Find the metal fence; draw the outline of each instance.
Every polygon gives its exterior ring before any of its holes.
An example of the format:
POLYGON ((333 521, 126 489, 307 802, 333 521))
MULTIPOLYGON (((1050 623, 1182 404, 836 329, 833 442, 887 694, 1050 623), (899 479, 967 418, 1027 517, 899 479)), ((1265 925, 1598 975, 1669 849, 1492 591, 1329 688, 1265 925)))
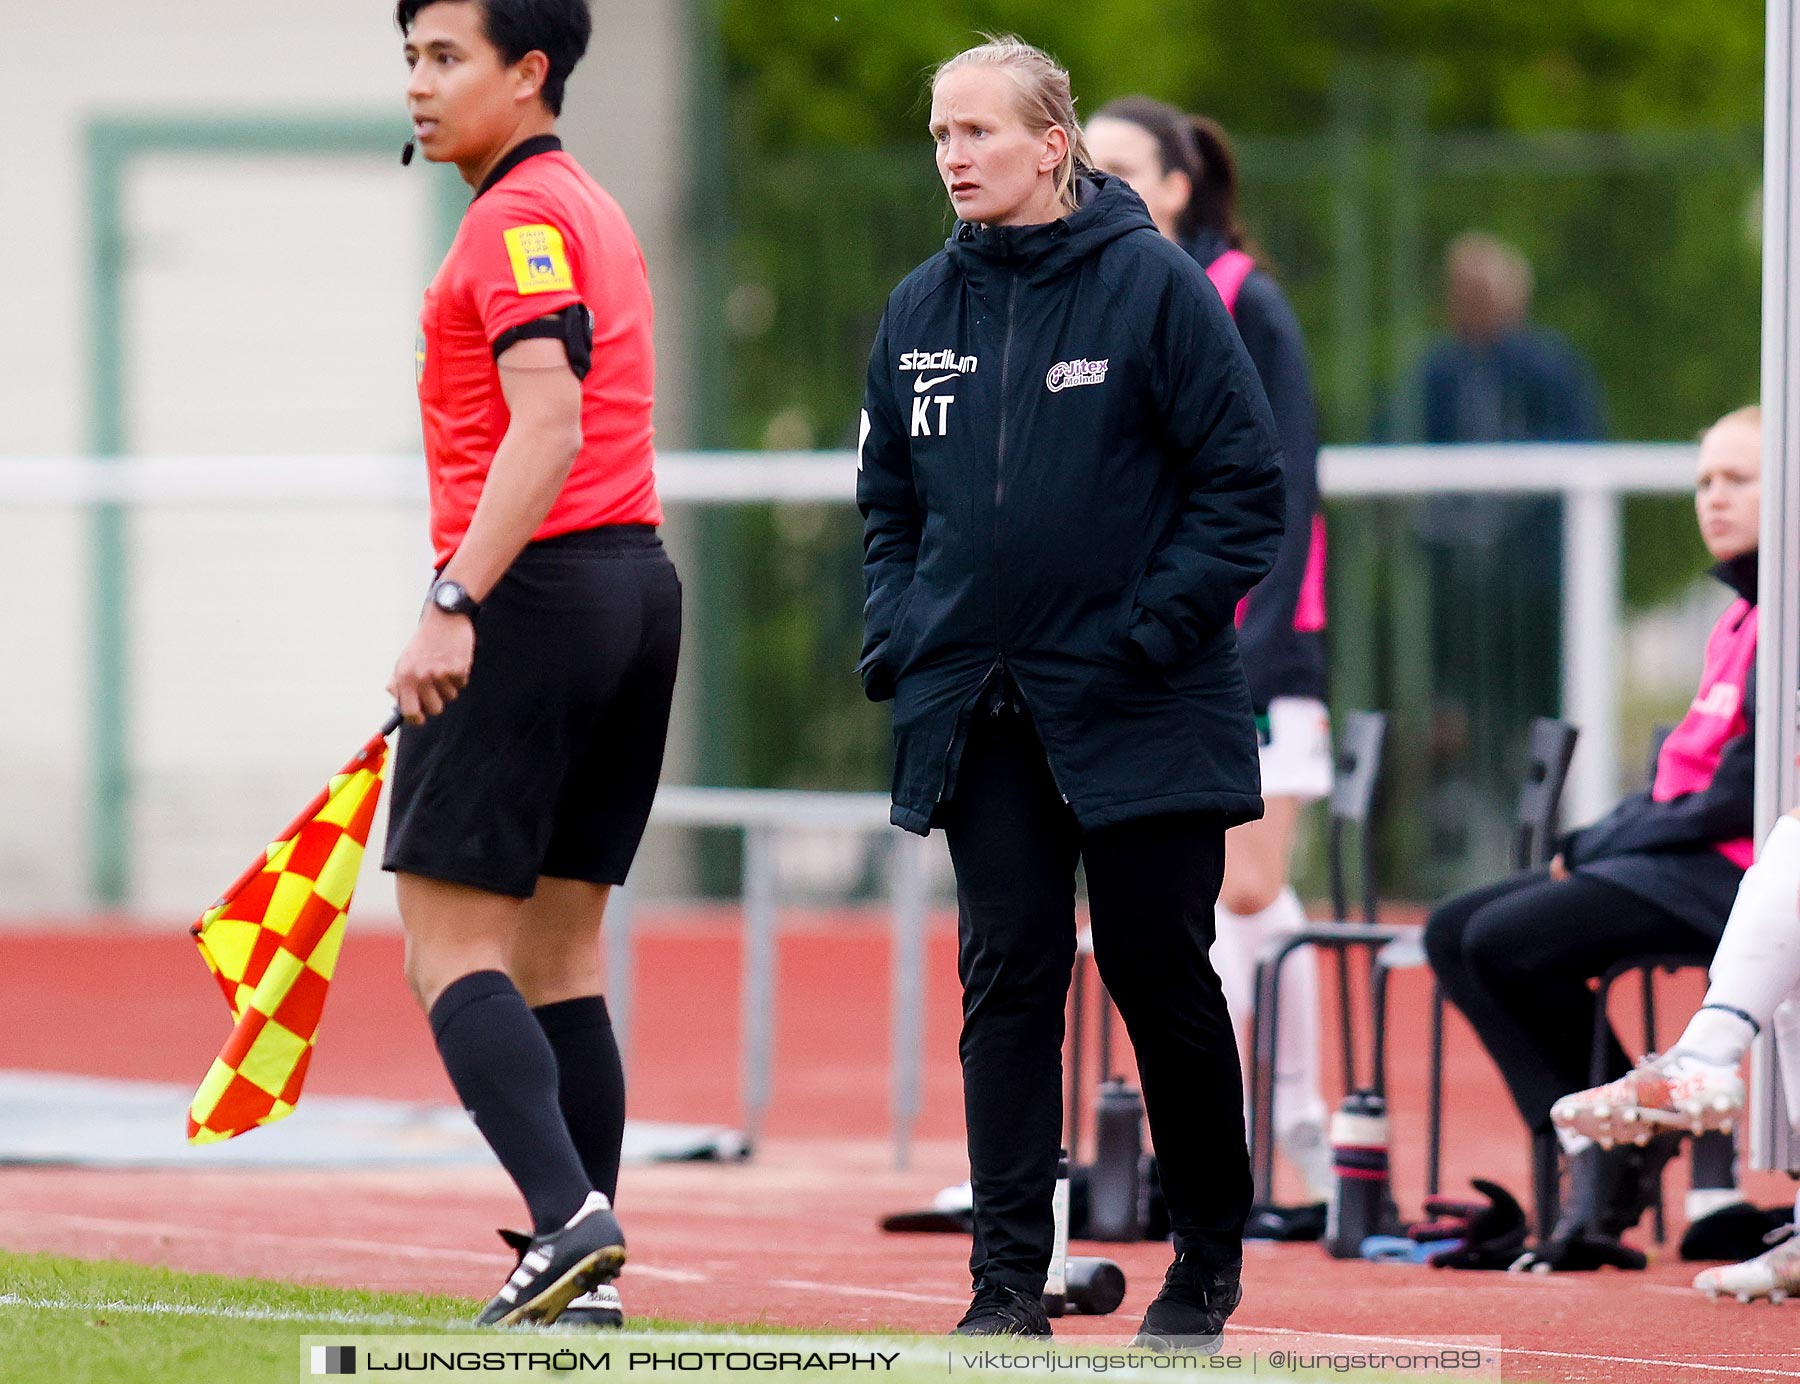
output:
MULTIPOLYGON (((206 699, 217 698, 220 718, 261 689, 252 680, 234 698, 197 671, 232 641, 229 597, 259 611, 253 593, 290 591, 284 544, 317 555, 311 591, 294 591, 276 621, 302 617, 343 628, 344 662, 358 656, 345 606, 374 599, 401 621, 411 598, 388 574, 407 565, 387 544, 353 538, 346 526, 380 513, 411 537, 422 488, 416 463, 398 458, 222 458, 11 462, 0 470, 0 504, 24 524, 12 558, 35 574, 24 609, 66 587, 67 617, 46 611, 39 623, 61 636, 96 596, 82 556, 80 517, 124 513, 133 519, 131 551, 100 569, 124 580, 114 618, 145 641, 121 652, 113 622, 87 627, 85 666, 66 670, 66 685, 118 722, 75 757, 86 766, 90 850, 123 863, 130 825, 120 799, 142 788, 144 765, 105 757, 152 704, 170 721, 207 722, 206 699), (51 531, 33 512, 70 527, 70 546, 31 557, 31 536, 51 531), (192 641, 192 651, 159 671, 155 652, 167 638, 192 641), (193 571, 165 600, 154 600, 177 567, 193 571), (246 534, 229 550, 219 537, 242 517, 246 534), (185 671, 201 684, 191 689, 165 681, 185 671), (218 594, 217 610, 192 604, 207 591, 218 594)), ((1532 714, 1568 714, 1585 727, 1569 798, 1573 817, 1597 815, 1624 782, 1620 700, 1621 512, 1629 495, 1681 493, 1691 486, 1692 449, 1679 447, 1326 449, 1321 478, 1333 511, 1333 672, 1339 705, 1383 706, 1398 728, 1386 857, 1389 887, 1424 896, 1496 868, 1498 846, 1484 841, 1473 806, 1468 840, 1435 875, 1416 840, 1425 822, 1446 817, 1430 800, 1445 761, 1435 745, 1429 571, 1409 519, 1422 503, 1464 496, 1559 495, 1566 510, 1558 644, 1546 647, 1548 630, 1526 630, 1490 660, 1509 674, 1523 664, 1550 670, 1549 705, 1477 704, 1476 730, 1496 745, 1510 745, 1532 714)), ((722 786, 879 791, 887 780, 886 713, 864 702, 849 671, 855 660, 861 597, 852 459, 846 452, 665 455, 659 481, 671 511, 750 513, 769 528, 769 556, 807 596, 809 619, 752 642, 759 676, 749 687, 700 662, 700 725, 727 723, 766 769, 734 781, 700 760, 700 779, 722 786), (819 548, 821 531, 841 540, 819 548)), ((725 621, 721 570, 704 566, 689 578, 699 646, 725 621)), ((1488 798, 1510 796, 1516 755, 1494 756, 1488 798)), ((284 632, 244 630, 240 647, 265 648, 284 632)), ((68 698, 48 695, 39 720, 67 713, 68 698)), ((20 646, 14 662, 27 666, 38 653, 20 646)))
MULTIPOLYGON (((346 603, 377 588, 394 555, 346 541, 349 518, 384 513, 395 532, 416 532, 422 499, 421 468, 410 458, 233 458, 16 461, 0 469, 0 514, 16 526, 8 559, 26 564, 13 631, 68 622, 32 613, 47 598, 85 590, 81 545, 56 542, 43 553, 31 547, 39 537, 108 508, 124 514, 126 536, 154 520, 169 526, 163 564, 197 562, 193 584, 214 599, 173 614, 200 644, 266 642, 269 630, 231 629, 231 601, 260 586, 292 596, 292 572, 283 551, 260 543, 216 557, 220 522, 246 512, 278 517, 343 580, 342 591, 308 593, 347 638, 348 622, 367 613, 346 603)), ((1685 492, 1691 485, 1693 450, 1690 446, 1327 449, 1322 464, 1323 489, 1335 506, 1370 506, 1463 494, 1556 495, 1565 509, 1560 670, 1561 708, 1584 731, 1567 798, 1572 818, 1592 815, 1610 805, 1620 786, 1621 513, 1628 495, 1685 492)), ((659 795, 655 820, 669 826, 725 828, 741 834, 744 917, 742 1096, 747 1125, 756 1134, 774 1079, 776 837, 790 827, 828 826, 872 839, 889 833, 885 793, 761 792, 680 786, 659 795)), ((671 508, 762 506, 780 515, 809 512, 853 525, 854 459, 848 452, 664 456, 661 489, 671 508)), ((897 1160, 905 1161, 918 1109, 924 926, 928 894, 927 845, 899 836, 879 891, 887 899, 893 926, 891 1107, 897 1160)), ((128 810, 95 811, 98 794, 142 781, 140 766, 93 762, 110 738, 62 761, 87 776, 87 829, 62 836, 53 849, 66 856, 72 838, 121 859, 131 859, 130 842, 95 842, 93 823, 134 821, 128 810)), ((218 822, 263 818, 230 790, 250 780, 222 778, 209 762, 194 801, 213 800, 218 818, 179 823, 184 837, 219 835, 218 822)), ((101 700, 135 724, 134 705, 181 696, 187 667, 166 662, 138 672, 177 679, 172 686, 116 688, 101 700)), ((631 976, 630 892, 608 930, 609 975, 631 976)), ((1430 813, 1404 775, 1397 775, 1387 818, 1403 827, 1430 813)), ((38 814, 50 777, 15 776, 10 789, 20 823, 38 814)), ((5 729, 29 741, 65 699, 53 688, 5 729)), ((215 688, 211 706, 195 695, 186 713, 205 731, 243 689, 215 688)), ((145 652, 89 649, 86 671, 133 666, 145 652)), ((1401 603, 1375 622, 1405 630, 1417 612, 1401 603)), ((820 583, 858 589, 854 560, 820 583)), ((629 1026, 630 986, 614 983, 622 1030, 629 1026)), ((3 663, 30 667, 38 651, 16 645, 3 663)), ((1337 540, 1353 540, 1366 524, 1340 524, 1337 540)), ((1362 595, 1340 583, 1337 593, 1353 608, 1362 595)), ((233 870, 244 845, 225 843, 233 870)), ((64 669, 66 685, 81 683, 80 669, 64 669)), ((399 591, 394 602, 403 617, 410 600, 399 591)), ((297 604, 273 612, 291 618, 297 604)))
MULTIPOLYGON (((883 793, 792 792, 665 787, 658 792, 651 821, 660 826, 733 829, 743 833, 744 862, 742 892, 744 949, 741 973, 741 1098, 746 1134, 753 1143, 759 1135, 773 1089, 777 992, 776 927, 779 904, 775 851, 777 836, 786 830, 824 827, 865 837, 894 837, 885 884, 891 931, 890 1105, 895 1167, 908 1167, 913 1133, 921 1107, 925 981, 925 936, 928 901, 927 853, 942 844, 895 831, 888 823, 889 798, 883 793)), ((609 1003, 619 1035, 630 1033, 633 961, 632 890, 617 891, 603 930, 609 1003)))

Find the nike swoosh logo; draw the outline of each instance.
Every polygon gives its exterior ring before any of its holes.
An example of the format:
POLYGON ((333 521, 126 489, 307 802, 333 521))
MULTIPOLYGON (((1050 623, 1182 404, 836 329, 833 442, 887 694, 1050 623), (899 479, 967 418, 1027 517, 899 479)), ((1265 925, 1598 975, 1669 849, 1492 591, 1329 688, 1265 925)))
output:
POLYGON ((921 394, 938 385, 951 380, 960 379, 962 372, 950 372, 945 374, 929 377, 921 377, 915 380, 914 385, 915 393, 921 394))

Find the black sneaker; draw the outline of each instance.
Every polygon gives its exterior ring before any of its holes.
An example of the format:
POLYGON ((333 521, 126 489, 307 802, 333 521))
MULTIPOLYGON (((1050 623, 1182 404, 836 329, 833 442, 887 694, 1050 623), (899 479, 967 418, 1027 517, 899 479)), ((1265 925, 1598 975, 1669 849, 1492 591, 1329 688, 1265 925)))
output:
POLYGON ((480 1325, 548 1324, 556 1320, 572 1299, 617 1277, 626 1257, 623 1234, 605 1195, 592 1191, 578 1212, 559 1230, 530 1239, 513 1274, 477 1319, 480 1325))
POLYGON ((1166 1274, 1164 1285, 1149 1307, 1132 1347, 1157 1351, 1196 1350, 1209 1355, 1218 1352, 1224 1324, 1241 1300, 1241 1262, 1221 1267, 1207 1264, 1191 1253, 1178 1254, 1166 1274))
POLYGON ((959 1336, 1013 1336, 1049 1338, 1053 1333, 1040 1297, 1028 1295, 1003 1285, 977 1285, 970 1307, 951 1334, 959 1336))
POLYGON ((1252 1207, 1244 1235, 1245 1239, 1265 1240, 1282 1242, 1317 1241, 1323 1238, 1328 1221, 1328 1203, 1285 1205, 1259 1203, 1252 1207))
MULTIPOLYGON (((624 1320, 621 1301, 617 1288, 609 1284, 602 1284, 572 1299, 556 1318, 557 1325, 600 1330, 622 1328, 624 1320)), ((531 1245, 531 1236, 522 1232, 501 1229, 496 1232, 521 1262, 531 1245)))
POLYGON ((1592 1143, 1568 1159, 1567 1186, 1559 1200, 1561 1208, 1552 1232, 1510 1266, 1512 1271, 1542 1273, 1596 1270, 1605 1266, 1637 1271, 1647 1268, 1647 1256, 1621 1240, 1623 1233, 1633 1228, 1659 1195, 1663 1167, 1679 1149, 1681 1134, 1667 1130, 1641 1146, 1629 1144, 1604 1147, 1592 1143))

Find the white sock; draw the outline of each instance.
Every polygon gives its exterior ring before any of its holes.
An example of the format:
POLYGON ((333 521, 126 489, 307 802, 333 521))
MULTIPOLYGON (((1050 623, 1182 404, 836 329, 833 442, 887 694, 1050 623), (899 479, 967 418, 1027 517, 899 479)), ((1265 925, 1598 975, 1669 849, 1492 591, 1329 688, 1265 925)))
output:
MULTIPOLYGON (((1274 1122, 1278 1146, 1305 1182, 1314 1199, 1329 1197, 1331 1187, 1330 1152, 1323 1130, 1328 1112, 1320 1089, 1318 960, 1315 950, 1305 946, 1288 955, 1281 969, 1280 1020, 1274 1089, 1274 1122)), ((1216 940, 1210 955, 1241 1033, 1247 1031, 1254 1004, 1253 986, 1257 960, 1275 938, 1306 926, 1305 910, 1293 889, 1288 886, 1267 907, 1252 915, 1239 915, 1221 905, 1215 911, 1216 940)))
POLYGON ((1240 1071, 1243 1078, 1245 1128, 1247 1139, 1250 1132, 1250 1101, 1252 1086, 1252 1056, 1249 1045, 1252 1029, 1254 974, 1258 952, 1253 934, 1242 917, 1219 905, 1215 906, 1215 940, 1209 952, 1209 959, 1219 979, 1239 1046, 1240 1071))
POLYGON ((1756 1031, 1748 1020, 1734 1010, 1702 1007, 1693 1016, 1671 1054, 1679 1066, 1697 1063, 1733 1068, 1739 1064, 1754 1038, 1756 1031))
POLYGON ((1260 948, 1259 938, 1250 921, 1218 904, 1215 910, 1215 940, 1208 956, 1219 978, 1231 1017, 1241 1036, 1247 1034, 1252 1018, 1254 1003, 1254 975, 1260 948))
POLYGON ((1800 821, 1784 815, 1771 833, 1758 860, 1744 875, 1710 970, 1710 984, 1705 1003, 1742 1011, 1751 1023, 1721 1009, 1700 1010, 1677 1046, 1734 1066, 1748 1049, 1752 1024, 1767 1029, 1777 1006, 1800 984, 1800 821))
POLYGON ((1323 1123, 1299 1122, 1283 1128, 1278 1137, 1278 1145, 1283 1155, 1301 1178, 1311 1202, 1330 1201, 1335 1187, 1331 1150, 1323 1123))

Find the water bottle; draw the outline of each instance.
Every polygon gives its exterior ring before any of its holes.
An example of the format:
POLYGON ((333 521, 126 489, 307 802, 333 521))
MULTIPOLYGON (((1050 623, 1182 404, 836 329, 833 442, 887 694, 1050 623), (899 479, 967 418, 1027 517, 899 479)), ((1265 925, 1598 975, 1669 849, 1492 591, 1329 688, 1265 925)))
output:
POLYGON ((1382 1232, 1389 1203, 1389 1126, 1384 1098, 1372 1092, 1356 1091, 1346 1096, 1330 1123, 1334 1187, 1328 1213, 1324 1244, 1333 1258, 1346 1259, 1360 1257, 1362 1241, 1382 1232))
POLYGON ((1143 1230, 1139 1219, 1143 1104, 1138 1091, 1123 1080, 1115 1078, 1100 1082, 1096 1098, 1096 1160, 1089 1175, 1089 1238, 1108 1241, 1134 1241, 1142 1238, 1143 1230))
POLYGON ((1068 1237, 1070 1197, 1070 1175, 1067 1149, 1061 1149, 1059 1153, 1056 1179, 1053 1194, 1053 1246, 1043 1294, 1043 1305, 1047 1317, 1061 1317, 1066 1310, 1067 1298, 1068 1237))

